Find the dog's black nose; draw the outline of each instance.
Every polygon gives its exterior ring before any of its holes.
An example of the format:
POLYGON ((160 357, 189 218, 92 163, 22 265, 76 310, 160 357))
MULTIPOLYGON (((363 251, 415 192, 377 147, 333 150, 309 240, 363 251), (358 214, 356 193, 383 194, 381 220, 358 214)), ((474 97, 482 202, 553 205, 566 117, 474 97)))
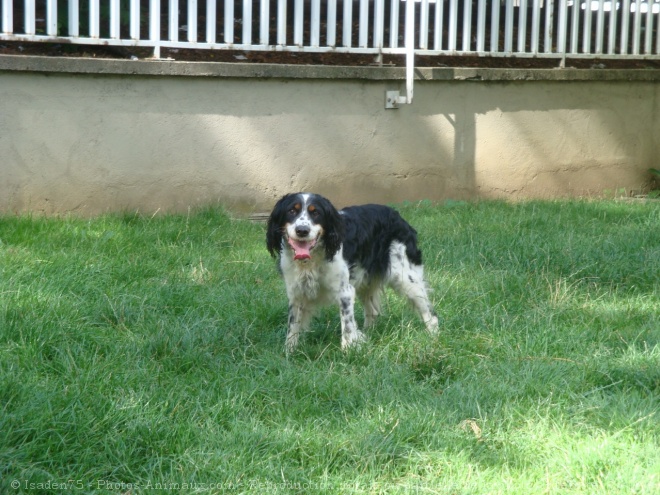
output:
POLYGON ((301 238, 304 238, 308 236, 310 232, 310 227, 306 226, 297 226, 295 230, 297 236, 301 238))

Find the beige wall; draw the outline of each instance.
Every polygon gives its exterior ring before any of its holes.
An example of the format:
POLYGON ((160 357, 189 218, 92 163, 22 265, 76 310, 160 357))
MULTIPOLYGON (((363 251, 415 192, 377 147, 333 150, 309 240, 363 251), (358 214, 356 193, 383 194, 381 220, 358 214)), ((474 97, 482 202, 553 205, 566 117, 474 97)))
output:
POLYGON ((340 204, 428 199, 511 198, 546 198, 600 194, 610 190, 641 190, 648 179, 647 168, 658 165, 660 153, 660 74, 652 70, 633 81, 626 75, 600 80, 561 71, 495 71, 474 73, 449 69, 420 71, 413 104, 393 111, 384 109, 384 94, 387 89, 403 89, 399 70, 330 73, 307 72, 290 78, 241 65, 247 76, 237 75, 235 68, 219 75, 213 67, 187 75, 181 65, 152 63, 124 62, 102 71, 96 65, 68 66, 61 71, 49 66, 28 66, 13 59, 0 65, 0 211, 71 212, 90 214, 110 210, 168 211, 219 202, 242 211, 267 210, 278 196, 297 189, 321 192, 340 204))

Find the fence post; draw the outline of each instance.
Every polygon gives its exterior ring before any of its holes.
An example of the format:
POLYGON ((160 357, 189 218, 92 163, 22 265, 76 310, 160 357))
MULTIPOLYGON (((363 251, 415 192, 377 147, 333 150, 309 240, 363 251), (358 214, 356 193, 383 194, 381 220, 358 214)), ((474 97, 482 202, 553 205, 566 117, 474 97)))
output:
POLYGON ((414 59, 415 49, 414 45, 415 41, 415 0, 407 0, 406 9, 406 28, 405 36, 406 58, 406 92, 405 103, 410 104, 412 103, 413 95, 414 73, 414 59))

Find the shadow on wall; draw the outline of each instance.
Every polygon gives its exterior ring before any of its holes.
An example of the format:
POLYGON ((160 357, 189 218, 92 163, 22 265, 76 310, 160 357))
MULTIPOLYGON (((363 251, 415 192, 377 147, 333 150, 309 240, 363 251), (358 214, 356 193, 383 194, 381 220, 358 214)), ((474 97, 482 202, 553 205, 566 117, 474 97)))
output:
MULTIPOLYGON (((455 98, 449 98, 448 105, 441 110, 447 118, 455 117, 462 125, 456 125, 455 151, 458 165, 473 172, 474 196, 488 198, 546 198, 596 195, 623 188, 628 193, 638 191, 648 182, 645 172, 660 151, 660 145, 654 137, 660 130, 658 90, 654 83, 641 83, 582 81, 546 81, 542 82, 491 82, 485 83, 453 82, 445 84, 419 82, 416 103, 428 99, 432 102, 441 102, 444 95, 451 95, 448 86, 460 85, 466 104, 457 107, 455 98)), ((421 105, 430 118, 439 107, 427 103, 421 105)))

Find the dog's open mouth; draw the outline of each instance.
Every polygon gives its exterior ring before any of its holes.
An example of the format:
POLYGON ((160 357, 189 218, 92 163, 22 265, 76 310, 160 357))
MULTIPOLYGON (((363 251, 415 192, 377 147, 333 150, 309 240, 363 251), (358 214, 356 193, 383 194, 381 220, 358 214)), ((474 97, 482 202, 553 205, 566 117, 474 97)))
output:
POLYGON ((315 247, 317 243, 317 239, 307 240, 296 240, 291 238, 287 238, 288 243, 294 251, 294 260, 302 260, 311 259, 311 250, 315 247))

